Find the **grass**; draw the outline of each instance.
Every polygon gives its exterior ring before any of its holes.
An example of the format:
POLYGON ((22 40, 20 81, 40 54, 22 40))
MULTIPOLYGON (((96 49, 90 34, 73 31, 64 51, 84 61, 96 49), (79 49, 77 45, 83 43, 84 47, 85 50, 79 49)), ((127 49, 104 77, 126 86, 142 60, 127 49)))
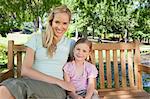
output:
POLYGON ((5 70, 7 69, 5 68, 0 68, 0 72, 4 71, 5 70))
POLYGON ((150 93, 150 87, 145 87, 143 88, 146 92, 150 93))
POLYGON ((7 46, 8 42, 8 40, 14 40, 15 42, 15 44, 22 44, 26 43, 28 39, 31 35, 25 34, 13 33, 15 34, 8 34, 7 37, 1 37, 0 35, 0 44, 1 44, 5 46, 7 46))

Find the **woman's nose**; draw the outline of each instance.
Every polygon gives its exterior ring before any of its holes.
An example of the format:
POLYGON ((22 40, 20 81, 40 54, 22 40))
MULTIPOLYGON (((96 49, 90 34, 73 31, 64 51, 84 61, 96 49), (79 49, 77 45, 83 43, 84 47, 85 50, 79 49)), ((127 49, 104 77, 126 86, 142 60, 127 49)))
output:
POLYGON ((63 27, 62 23, 61 25, 60 23, 57 27, 59 28, 57 29, 62 29, 63 27))

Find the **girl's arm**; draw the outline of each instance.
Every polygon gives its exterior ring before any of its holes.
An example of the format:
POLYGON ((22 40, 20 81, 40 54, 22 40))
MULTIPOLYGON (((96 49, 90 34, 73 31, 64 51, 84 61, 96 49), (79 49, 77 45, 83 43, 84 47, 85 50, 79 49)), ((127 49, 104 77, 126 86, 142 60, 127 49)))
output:
POLYGON ((69 83, 54 77, 47 75, 36 70, 32 68, 33 63, 34 61, 34 57, 35 53, 33 49, 31 48, 27 48, 26 55, 23 62, 22 66, 21 73, 22 76, 26 76, 36 80, 38 80, 53 84, 56 84, 63 88, 67 90, 72 91, 74 90, 74 87, 69 83))
POLYGON ((87 93, 86 94, 85 99, 91 99, 92 96, 94 92, 95 88, 95 80, 97 79, 93 78, 89 78, 88 81, 87 93))

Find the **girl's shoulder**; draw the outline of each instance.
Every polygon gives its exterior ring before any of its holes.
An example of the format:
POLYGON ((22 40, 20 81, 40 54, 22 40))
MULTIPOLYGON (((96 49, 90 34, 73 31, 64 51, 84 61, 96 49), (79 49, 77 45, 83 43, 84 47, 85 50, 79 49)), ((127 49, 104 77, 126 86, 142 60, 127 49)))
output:
POLYGON ((88 73, 88 77, 96 77, 98 73, 98 71, 96 67, 96 66, 91 63, 86 61, 85 67, 85 71, 88 73))
POLYGON ((87 61, 85 61, 85 66, 87 71, 96 70, 96 66, 93 64, 87 61))
POLYGON ((65 64, 71 66, 75 65, 74 61, 70 61, 65 64))
POLYGON ((74 65, 75 64, 71 61, 72 62, 67 62, 64 66, 63 68, 66 72, 66 70, 69 71, 67 70, 71 71, 73 69, 74 65))
POLYGON ((94 66, 95 68, 95 65, 87 61, 85 61, 85 65, 91 67, 89 66, 94 66))

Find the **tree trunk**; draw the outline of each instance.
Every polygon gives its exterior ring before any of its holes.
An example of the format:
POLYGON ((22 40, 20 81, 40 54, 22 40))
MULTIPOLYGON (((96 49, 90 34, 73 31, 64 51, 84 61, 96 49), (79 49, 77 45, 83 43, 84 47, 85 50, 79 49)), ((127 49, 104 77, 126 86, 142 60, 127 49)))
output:
POLYGON ((104 32, 104 39, 106 39, 107 34, 108 33, 104 32))
POLYGON ((94 30, 95 32, 94 27, 92 24, 92 30, 93 40, 95 36, 94 30))

